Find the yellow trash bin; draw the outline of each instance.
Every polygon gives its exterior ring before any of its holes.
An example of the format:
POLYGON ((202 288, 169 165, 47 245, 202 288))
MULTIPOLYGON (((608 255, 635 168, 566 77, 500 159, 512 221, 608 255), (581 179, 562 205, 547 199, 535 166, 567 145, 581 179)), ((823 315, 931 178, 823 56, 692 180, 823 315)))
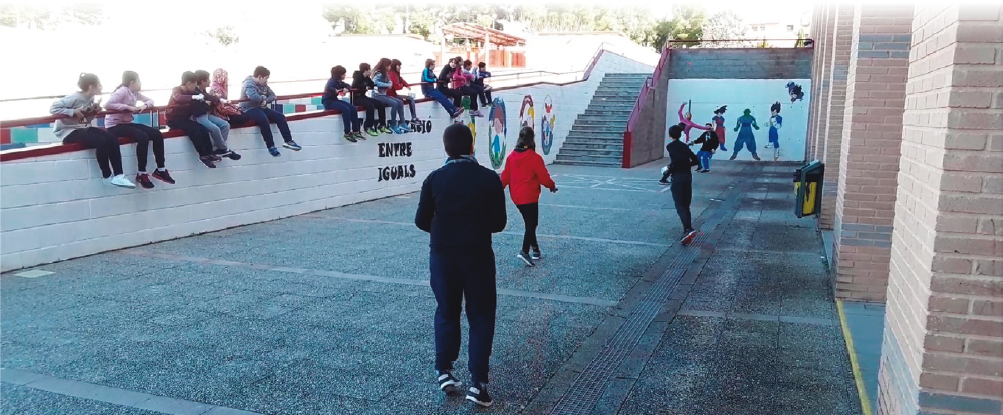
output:
POLYGON ((795 191, 795 204, 794 209, 796 217, 801 218, 807 216, 815 216, 819 214, 821 203, 822 180, 824 171, 824 164, 817 160, 808 163, 796 170, 794 175, 795 191))

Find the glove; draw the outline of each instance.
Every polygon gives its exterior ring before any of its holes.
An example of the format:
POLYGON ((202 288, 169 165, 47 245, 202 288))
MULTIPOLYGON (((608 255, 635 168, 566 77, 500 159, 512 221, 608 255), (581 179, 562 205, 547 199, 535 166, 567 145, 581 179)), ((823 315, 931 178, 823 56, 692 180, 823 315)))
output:
POLYGON ((199 94, 197 95, 193 95, 192 98, 194 100, 200 101, 204 101, 205 97, 203 94, 199 94))

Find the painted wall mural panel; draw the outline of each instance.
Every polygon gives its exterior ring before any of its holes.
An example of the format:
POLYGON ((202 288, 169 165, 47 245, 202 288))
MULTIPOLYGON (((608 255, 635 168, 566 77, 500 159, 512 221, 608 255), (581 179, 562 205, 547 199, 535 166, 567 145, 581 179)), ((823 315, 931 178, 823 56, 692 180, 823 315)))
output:
POLYGON ((544 155, 549 155, 553 144, 553 132, 556 120, 556 115, 554 111, 553 101, 550 95, 547 95, 544 100, 545 111, 542 117, 541 126, 539 130, 539 134, 542 150, 544 155))
MULTIPOLYGON (((667 128, 673 124, 684 123, 691 139, 696 139, 705 129, 708 122, 724 142, 714 156, 714 160, 752 160, 759 158, 764 161, 802 161, 805 150, 811 85, 809 79, 747 80, 725 79, 683 79, 669 81, 668 90, 667 128)), ((670 141, 666 129, 665 136, 666 144, 670 141)), ((688 138, 684 132, 683 141, 688 138)))
POLYGON ((501 168, 507 151, 506 141, 507 131, 506 109, 504 101, 500 97, 495 99, 489 113, 490 140, 489 155, 492 168, 497 169, 501 168))

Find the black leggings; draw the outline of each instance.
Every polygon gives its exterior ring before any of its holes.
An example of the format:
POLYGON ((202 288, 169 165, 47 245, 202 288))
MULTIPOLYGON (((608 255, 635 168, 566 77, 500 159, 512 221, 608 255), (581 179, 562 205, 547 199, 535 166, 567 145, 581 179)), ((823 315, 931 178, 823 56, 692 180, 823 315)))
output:
POLYGON ((92 148, 96 150, 96 158, 104 178, 108 178, 113 175, 119 175, 123 174, 122 160, 118 138, 114 135, 102 129, 94 127, 74 130, 62 140, 64 144, 80 144, 87 148, 92 148))
POLYGON ((208 129, 197 122, 189 119, 168 121, 168 126, 172 129, 180 129, 186 134, 192 143, 196 151, 200 157, 209 156, 212 152, 212 145, 209 134, 208 129))
POLYGON ((139 172, 146 172, 148 155, 150 142, 153 141, 153 151, 156 163, 158 168, 165 168, 165 154, 164 139, 162 133, 158 130, 145 125, 132 123, 119 124, 107 129, 108 132, 118 137, 129 137, 137 143, 136 150, 138 169, 139 172))
POLYGON ((353 97, 353 105, 364 107, 366 115, 363 125, 365 129, 369 129, 386 125, 386 114, 385 110, 386 106, 382 103, 369 97, 361 96, 353 97), (375 113, 377 120, 374 120, 374 113, 375 113))
POLYGON ((478 110, 478 103, 479 97, 482 91, 472 85, 465 85, 457 90, 462 94, 470 98, 470 110, 474 111, 478 110))
POLYGON ((538 224, 539 207, 538 203, 530 203, 528 204, 516 205, 522 215, 525 223, 525 232, 523 242, 522 251, 528 253, 531 248, 539 252, 539 247, 537 242, 536 231, 538 224))

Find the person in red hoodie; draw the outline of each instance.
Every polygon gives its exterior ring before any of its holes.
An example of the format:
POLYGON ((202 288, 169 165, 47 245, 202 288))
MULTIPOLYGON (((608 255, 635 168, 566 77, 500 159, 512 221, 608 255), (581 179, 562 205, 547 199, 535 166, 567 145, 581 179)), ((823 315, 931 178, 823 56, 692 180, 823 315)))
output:
POLYGON ((538 204, 541 193, 541 186, 547 187, 552 192, 557 192, 557 188, 546 167, 543 158, 535 152, 535 131, 530 127, 523 127, 520 132, 516 147, 513 153, 507 158, 505 167, 501 175, 502 185, 510 187, 511 198, 524 218, 526 228, 521 252, 516 256, 530 266, 535 266, 534 261, 542 258, 536 235, 536 230, 538 223, 539 209, 538 204), (532 255, 528 252, 533 249, 532 255))
POLYGON ((400 72, 402 64, 398 59, 393 59, 388 74, 392 84, 392 87, 387 89, 386 95, 400 100, 408 104, 412 116, 411 123, 415 124, 420 122, 416 112, 414 97, 410 95, 408 96, 401 96, 396 93, 404 88, 410 89, 411 85, 404 80, 401 75, 400 72))

